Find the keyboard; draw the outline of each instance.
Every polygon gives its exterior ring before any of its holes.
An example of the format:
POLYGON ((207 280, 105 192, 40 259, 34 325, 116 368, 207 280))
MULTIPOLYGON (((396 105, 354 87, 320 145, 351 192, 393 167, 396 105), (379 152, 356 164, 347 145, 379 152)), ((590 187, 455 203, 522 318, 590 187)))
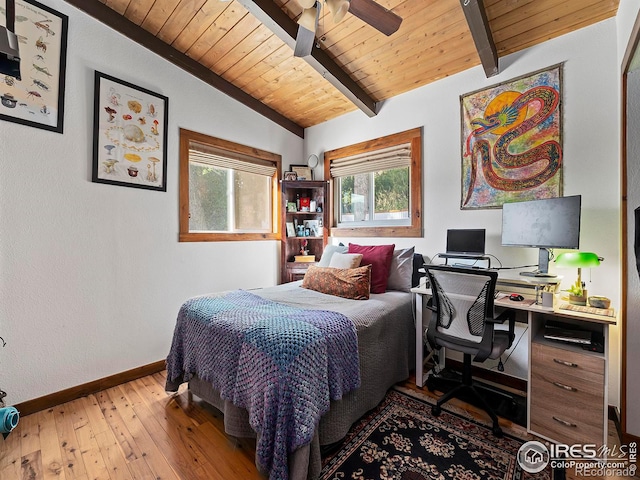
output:
POLYGON ((545 326, 544 338, 554 340, 572 343, 577 343, 585 345, 591 344, 592 332, 574 329, 545 326))
POLYGON ((550 273, 534 272, 526 271, 524 272, 520 272, 520 275, 523 276, 533 277, 540 278, 554 278, 558 276, 555 274, 550 273))

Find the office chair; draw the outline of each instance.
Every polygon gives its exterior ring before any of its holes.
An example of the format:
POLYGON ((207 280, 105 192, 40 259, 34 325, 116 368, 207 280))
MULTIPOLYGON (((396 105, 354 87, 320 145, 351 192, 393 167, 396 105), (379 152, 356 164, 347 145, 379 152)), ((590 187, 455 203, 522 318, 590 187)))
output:
POLYGON ((441 406, 451 398, 467 391, 476 397, 493 422, 493 434, 500 438, 503 434, 498 422, 498 418, 490 405, 473 384, 471 370, 471 361, 482 362, 488 358, 495 359, 500 357, 511 345, 514 339, 515 315, 514 310, 506 310, 496 317, 494 313, 494 297, 497 275, 496 271, 441 265, 427 265, 426 270, 431 285, 433 302, 430 307, 433 313, 427 330, 427 339, 432 348, 439 349, 443 347, 463 353, 464 359, 461 383, 442 396, 432 408, 433 415, 438 416, 441 412, 441 406), (502 323, 509 319, 509 330, 494 329, 495 323, 502 323))

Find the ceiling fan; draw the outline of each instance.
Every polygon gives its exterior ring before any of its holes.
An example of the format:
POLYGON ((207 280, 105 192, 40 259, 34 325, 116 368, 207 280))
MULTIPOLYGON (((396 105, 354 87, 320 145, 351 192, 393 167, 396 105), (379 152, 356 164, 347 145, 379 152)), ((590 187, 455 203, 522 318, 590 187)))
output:
POLYGON ((380 5, 373 0, 296 0, 304 10, 298 20, 299 25, 294 52, 294 56, 303 57, 310 55, 315 41, 315 32, 319 22, 321 6, 323 2, 328 6, 335 23, 341 22, 348 11, 385 35, 389 36, 398 30, 402 21, 401 17, 380 5))

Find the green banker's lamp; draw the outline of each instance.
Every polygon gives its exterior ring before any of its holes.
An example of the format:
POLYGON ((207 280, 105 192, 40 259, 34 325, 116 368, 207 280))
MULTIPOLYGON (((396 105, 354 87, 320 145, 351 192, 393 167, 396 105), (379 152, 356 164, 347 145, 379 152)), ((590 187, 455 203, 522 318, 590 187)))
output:
POLYGON ((568 290, 570 294, 569 300, 571 304, 586 305, 587 296, 581 276, 581 269, 599 266, 603 258, 591 252, 569 252, 562 253, 556 258, 555 262, 558 267, 571 268, 578 268, 578 276, 576 282, 568 290))

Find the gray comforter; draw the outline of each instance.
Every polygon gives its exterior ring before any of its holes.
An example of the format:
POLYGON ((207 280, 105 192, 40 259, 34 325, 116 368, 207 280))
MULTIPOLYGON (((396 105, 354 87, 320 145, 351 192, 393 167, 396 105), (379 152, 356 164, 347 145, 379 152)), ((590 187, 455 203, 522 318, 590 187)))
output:
MULTIPOLYGON (((289 477, 294 480, 315 479, 320 473, 320 446, 335 443, 344 437, 352 424, 381 401, 388 389, 394 384, 407 378, 415 357, 415 347, 412 297, 410 293, 391 291, 384 294, 372 294, 370 300, 350 300, 300 288, 301 281, 252 291, 261 297, 296 307, 340 312, 350 318, 356 326, 360 359, 361 387, 347 394, 340 400, 331 402, 329 411, 322 418, 311 443, 298 449, 289 456, 289 477)), ((224 413, 225 429, 228 434, 237 437, 255 437, 256 433, 251 429, 247 412, 228 401, 224 401, 212 385, 196 377, 189 382, 190 391, 216 407, 224 413)))

